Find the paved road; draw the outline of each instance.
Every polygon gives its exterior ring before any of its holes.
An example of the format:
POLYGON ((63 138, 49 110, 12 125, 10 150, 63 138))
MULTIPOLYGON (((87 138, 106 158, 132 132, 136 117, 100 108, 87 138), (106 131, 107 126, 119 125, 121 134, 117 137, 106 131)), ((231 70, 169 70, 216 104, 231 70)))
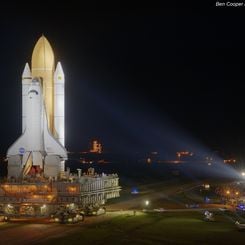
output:
MULTIPOLYGON (((145 207, 145 200, 149 200, 151 208, 158 208, 160 203, 171 198, 171 204, 170 206, 175 208, 175 206, 182 207, 186 205, 178 200, 174 200, 171 196, 174 195, 191 190, 200 186, 202 183, 195 183, 189 182, 180 184, 179 182, 174 180, 164 181, 146 185, 142 185, 138 188, 145 190, 137 195, 127 194, 129 195, 122 195, 120 198, 120 202, 116 202, 115 204, 107 204, 107 210, 120 209, 125 209, 123 210, 132 209, 139 209, 145 207)), ((130 190, 127 191, 130 193, 130 190)))
POLYGON ((10 224, 6 225, 8 227, 1 227, 0 234, 1 240, 1 244, 35 244, 39 243, 43 240, 44 241, 47 239, 54 237, 58 237, 61 235, 65 235, 70 232, 73 227, 59 225, 57 224, 28 224, 20 223, 17 225, 13 223, 14 224, 10 224))
POLYGON ((24 245, 26 244, 31 245, 43 243, 51 238, 55 238, 65 236, 73 232, 82 231, 86 225, 99 223, 112 218, 113 216, 118 215, 115 213, 107 213, 109 214, 93 217, 86 217, 84 222, 76 224, 67 224, 63 225, 63 224, 48 223, 44 221, 37 224, 28 222, 20 222, 0 223, 0 244, 11 245, 15 245, 19 244, 24 245))

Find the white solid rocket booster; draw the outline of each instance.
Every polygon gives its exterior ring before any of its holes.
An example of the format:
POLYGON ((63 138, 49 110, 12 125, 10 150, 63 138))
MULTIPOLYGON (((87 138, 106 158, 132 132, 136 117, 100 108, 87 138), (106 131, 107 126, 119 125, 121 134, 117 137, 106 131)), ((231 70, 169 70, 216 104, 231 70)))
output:
POLYGON ((65 96, 65 90, 64 92, 65 80, 64 73, 60 62, 58 62, 54 75, 54 120, 55 136, 60 143, 64 146, 65 144, 65 134, 64 136, 65 128, 65 120, 64 122, 65 116, 65 96))
POLYGON ((22 74, 22 133, 23 133, 26 127, 26 103, 28 92, 32 79, 32 77, 29 65, 26 62, 24 70, 22 74))

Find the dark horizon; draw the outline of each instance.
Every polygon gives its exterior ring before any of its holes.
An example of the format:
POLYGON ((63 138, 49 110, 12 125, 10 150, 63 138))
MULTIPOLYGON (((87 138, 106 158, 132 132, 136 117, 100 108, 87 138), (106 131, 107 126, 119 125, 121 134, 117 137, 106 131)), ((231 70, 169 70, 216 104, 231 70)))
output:
POLYGON ((107 149, 136 150, 140 149, 144 151, 161 150, 165 153, 171 150, 191 150, 196 147, 200 150, 220 151, 228 154, 232 153, 244 157, 245 141, 245 118, 243 96, 244 67, 245 39, 243 32, 243 18, 241 10, 217 8, 213 5, 204 10, 188 8, 143 5, 130 8, 121 8, 120 4, 113 6, 114 10, 84 7, 86 6, 60 6, 55 11, 45 12, 45 19, 42 11, 35 11, 30 15, 27 10, 14 6, 3 6, 1 18, 1 52, 0 61, 2 69, 0 74, 1 88, 0 105, 1 103, 0 152, 4 153, 21 133, 21 75, 26 61, 30 63, 33 47, 42 33, 48 38, 54 50, 57 60, 61 61, 66 75, 66 140, 68 151, 81 151, 88 146, 90 138, 99 138, 107 149))

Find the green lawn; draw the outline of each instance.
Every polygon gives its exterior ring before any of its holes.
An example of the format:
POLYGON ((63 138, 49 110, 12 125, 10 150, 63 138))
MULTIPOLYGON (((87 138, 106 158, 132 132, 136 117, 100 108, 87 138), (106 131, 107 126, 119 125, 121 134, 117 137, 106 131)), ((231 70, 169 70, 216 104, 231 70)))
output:
POLYGON ((83 226, 81 226, 81 230, 76 231, 68 236, 50 240, 44 244, 117 244, 196 244, 241 244, 245 242, 245 231, 241 232, 237 231, 232 220, 232 217, 222 214, 215 214, 216 222, 206 222, 202 220, 202 214, 197 212, 188 212, 184 213, 177 213, 147 214, 133 216, 121 215, 100 223, 83 226))

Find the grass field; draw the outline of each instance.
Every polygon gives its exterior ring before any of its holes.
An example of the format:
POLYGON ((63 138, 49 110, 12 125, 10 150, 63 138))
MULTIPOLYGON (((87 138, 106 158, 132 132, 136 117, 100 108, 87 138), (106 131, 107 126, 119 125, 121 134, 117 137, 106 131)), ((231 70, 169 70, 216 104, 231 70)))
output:
POLYGON ((87 225, 85 226, 81 225, 81 230, 75 232, 67 236, 46 241, 45 244, 243 244, 245 241, 245 231, 243 232, 237 230, 234 224, 235 217, 219 213, 215 215, 215 222, 207 222, 203 221, 203 214, 198 212, 179 212, 174 213, 163 213, 151 214, 139 213, 135 216, 131 215, 121 215, 114 217, 111 219, 100 223, 87 225))

